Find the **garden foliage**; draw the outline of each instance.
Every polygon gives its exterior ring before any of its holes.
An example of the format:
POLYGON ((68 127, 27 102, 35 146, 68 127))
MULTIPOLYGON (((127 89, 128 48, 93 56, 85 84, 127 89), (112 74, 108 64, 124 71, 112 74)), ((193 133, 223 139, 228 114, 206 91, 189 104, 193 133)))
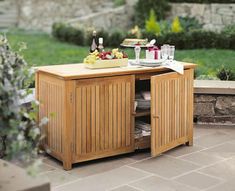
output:
MULTIPOLYGON (((124 38, 137 38, 136 34, 137 34, 143 38, 153 39, 156 38, 159 46, 166 43, 175 45, 177 49, 185 49, 206 48, 210 48, 231 49, 235 49, 235 35, 234 30, 231 29, 223 31, 220 33, 209 31, 205 31, 201 29, 196 29, 195 25, 188 24, 188 28, 183 28, 183 32, 174 33, 176 32, 171 32, 170 24, 167 20, 162 22, 158 22, 161 28, 161 35, 156 36, 156 34, 150 30, 150 32, 138 28, 138 31, 133 33, 132 32, 116 30, 106 32, 108 31, 103 30, 97 31, 97 36, 104 38, 104 46, 118 47, 124 38), (191 31, 190 28, 194 28, 191 31)), ((82 33, 86 35, 73 38, 76 39, 81 39, 74 41, 67 41, 68 37, 67 37, 70 32, 66 33, 61 33, 61 31, 68 31, 73 27, 63 24, 53 24, 61 27, 53 27, 53 36, 62 41, 65 41, 79 45, 86 45, 90 46, 91 43, 92 33, 91 31, 87 32, 82 29, 72 29, 74 30, 83 31, 82 33)))
POLYGON ((226 68, 223 66, 219 69, 218 70, 216 76, 221 80, 235 80, 235 75, 234 71, 228 68, 226 68))
MULTIPOLYGON (((13 52, 10 47, 5 37, 0 36, 0 137, 1 139, 0 144, 0 148, 1 158, 3 157, 9 160, 18 161, 22 162, 25 164, 32 164, 32 163, 37 155, 39 139, 41 138, 40 134, 40 130, 39 126, 36 121, 36 114, 37 112, 36 103, 32 103, 32 107, 27 109, 20 104, 20 100, 24 99, 30 92, 28 88, 32 79, 32 71, 28 69, 27 64, 24 60, 19 54, 22 49, 26 47, 22 43, 18 52, 13 52), (22 91, 24 89, 27 91, 22 91)), ((40 125, 43 125, 43 121, 40 125)))
POLYGON ((150 11, 152 8, 156 15, 158 20, 162 20, 166 18, 167 14, 170 9, 170 4, 169 6, 168 0, 138 0, 137 4, 135 6, 135 24, 141 27, 142 29, 145 25, 145 21, 149 18, 150 14, 149 9, 150 11))
POLYGON ((180 22, 178 17, 175 17, 172 23, 171 27, 171 31, 174 33, 178 33, 183 31, 183 29, 180 22))
POLYGON ((179 3, 177 2, 182 3, 209 3, 207 4, 212 3, 235 3, 235 0, 170 0, 170 2, 175 2, 179 3))
POLYGON ((145 24, 145 28, 147 32, 155 34, 157 36, 161 34, 161 29, 159 23, 157 22, 155 13, 153 9, 150 10, 150 15, 148 19, 147 19, 145 24))

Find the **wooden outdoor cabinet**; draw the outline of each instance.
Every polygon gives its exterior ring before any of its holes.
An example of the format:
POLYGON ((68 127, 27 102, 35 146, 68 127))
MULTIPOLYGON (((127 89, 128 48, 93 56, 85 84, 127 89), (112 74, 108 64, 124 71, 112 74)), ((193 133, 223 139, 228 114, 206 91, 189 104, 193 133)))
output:
POLYGON ((188 63, 182 63, 184 66, 184 74, 182 75, 163 67, 148 68, 150 67, 132 67, 101 69, 92 70, 87 68, 82 64, 76 64, 38 67, 35 78, 36 82, 36 98, 40 101, 39 110, 39 120, 45 117, 49 117, 49 122, 41 131, 45 137, 42 142, 42 145, 49 154, 63 162, 64 169, 68 170, 72 168, 72 164, 76 163, 135 151, 135 149, 151 147, 151 152, 152 156, 156 156, 170 149, 182 144, 193 145, 193 73, 195 65, 188 63), (146 80, 150 87, 151 93, 151 110, 140 113, 134 110, 135 92, 136 81, 146 80), (135 140, 134 131, 135 117, 149 115, 151 120, 151 137, 135 140))

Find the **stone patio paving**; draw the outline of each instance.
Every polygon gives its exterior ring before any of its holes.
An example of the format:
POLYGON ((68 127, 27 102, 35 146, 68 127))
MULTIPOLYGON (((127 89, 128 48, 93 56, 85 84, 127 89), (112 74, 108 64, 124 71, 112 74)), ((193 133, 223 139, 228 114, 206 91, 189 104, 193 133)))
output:
POLYGON ((181 146, 158 157, 152 158, 148 149, 135 153, 87 162, 74 165, 72 171, 63 171, 61 163, 49 156, 42 156, 43 162, 40 169, 40 176, 47 177, 51 180, 52 191, 101 191, 107 190, 120 191, 136 191, 140 190, 149 191, 197 191, 201 190, 206 191, 235 191, 235 126, 195 126, 194 131, 194 147, 181 146))

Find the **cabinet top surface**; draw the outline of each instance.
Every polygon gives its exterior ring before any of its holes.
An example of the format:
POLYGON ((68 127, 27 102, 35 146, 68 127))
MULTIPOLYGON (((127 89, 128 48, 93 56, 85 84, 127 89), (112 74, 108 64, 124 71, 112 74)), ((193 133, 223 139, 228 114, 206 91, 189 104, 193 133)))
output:
MULTIPOLYGON (((40 72, 50 74, 66 80, 77 79, 89 78, 100 77, 110 76, 121 75, 148 73, 158 72, 171 71, 170 69, 161 66, 157 67, 139 67, 135 66, 127 67, 109 68, 101 69, 90 69, 86 68, 84 64, 67 64, 65 65, 54 65, 48 66, 36 67, 37 72, 40 72)), ((183 64, 185 69, 194 68, 196 67, 196 65, 191 63, 187 63, 181 62, 181 64, 183 64)))

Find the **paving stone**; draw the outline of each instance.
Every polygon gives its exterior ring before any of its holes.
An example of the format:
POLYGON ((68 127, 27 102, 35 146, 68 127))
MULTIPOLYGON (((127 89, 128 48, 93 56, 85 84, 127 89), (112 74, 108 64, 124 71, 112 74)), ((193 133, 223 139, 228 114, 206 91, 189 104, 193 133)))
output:
POLYGON ((50 181, 52 187, 59 186, 66 183, 76 180, 77 180, 77 178, 73 176, 68 174, 67 172, 60 170, 56 170, 52 171, 49 172, 45 173, 44 173, 38 176, 45 177, 47 177, 50 181))
POLYGON ((196 189, 189 187, 186 185, 180 184, 176 182, 163 179, 159 177, 155 176, 151 176, 151 177, 146 178, 135 182, 130 184, 131 185, 139 189, 146 191, 198 191, 200 190, 196 189))
POLYGON ((133 163, 137 160, 133 160, 135 159, 119 156, 115 156, 117 157, 108 158, 97 160, 89 161, 84 163, 80 163, 73 165, 73 169, 68 172, 68 173, 80 178, 84 178, 85 177, 102 173, 110 171, 126 165, 129 164, 133 163))
POLYGON ((176 179, 175 179, 176 181, 187 185, 193 187, 200 189, 205 189, 218 184, 222 182, 220 179, 214 178, 210 176, 206 175, 197 172, 194 172, 187 174, 176 179))
POLYGON ((201 166, 209 165, 213 163, 219 162, 219 161, 223 160, 223 158, 216 156, 211 156, 210 154, 206 154, 202 152, 195 152, 197 153, 193 153, 185 156, 180 157, 180 159, 183 159, 197 164, 201 166))
POLYGON ((194 152, 202 150, 205 147, 195 146, 188 146, 182 145, 180 146, 175 148, 169 151, 164 153, 164 155, 167 155, 175 157, 179 157, 183 155, 189 154, 194 152))
POLYGON ((132 187, 128 186, 123 186, 113 189, 109 190, 111 191, 138 191, 138 190, 132 187))
POLYGON ((194 141, 195 144, 203 147, 209 147, 216 146, 216 145, 224 143, 232 139, 232 137, 229 137, 226 133, 220 132, 215 132, 215 133, 203 136, 203 137, 196 138, 194 141))
POLYGON ((234 191, 235 189, 234 190, 235 186, 235 181, 233 180, 229 181, 226 181, 226 182, 212 188, 207 190, 208 191, 234 191))
POLYGON ((226 160, 227 161, 220 162, 214 165, 207 167, 204 168, 200 170, 200 172, 217 177, 222 178, 226 180, 235 180, 235 156, 234 158, 226 160))
POLYGON ((227 158, 234 156, 235 156, 235 144, 231 143, 224 143, 224 144, 216 146, 215 147, 204 150, 202 152, 212 156, 227 158))
POLYGON ((84 191, 102 191, 114 188, 132 181, 149 176, 149 174, 144 172, 139 171, 132 168, 126 167, 122 167, 113 170, 96 175, 90 176, 63 186, 58 187, 53 190, 58 191, 77 191, 78 189, 84 191))
POLYGON ((169 178, 171 178, 195 169, 199 168, 199 166, 183 160, 166 156, 159 156, 157 157, 156 157, 139 162, 136 163, 131 165, 132 167, 143 170, 148 172, 153 173, 162 177, 169 178))

